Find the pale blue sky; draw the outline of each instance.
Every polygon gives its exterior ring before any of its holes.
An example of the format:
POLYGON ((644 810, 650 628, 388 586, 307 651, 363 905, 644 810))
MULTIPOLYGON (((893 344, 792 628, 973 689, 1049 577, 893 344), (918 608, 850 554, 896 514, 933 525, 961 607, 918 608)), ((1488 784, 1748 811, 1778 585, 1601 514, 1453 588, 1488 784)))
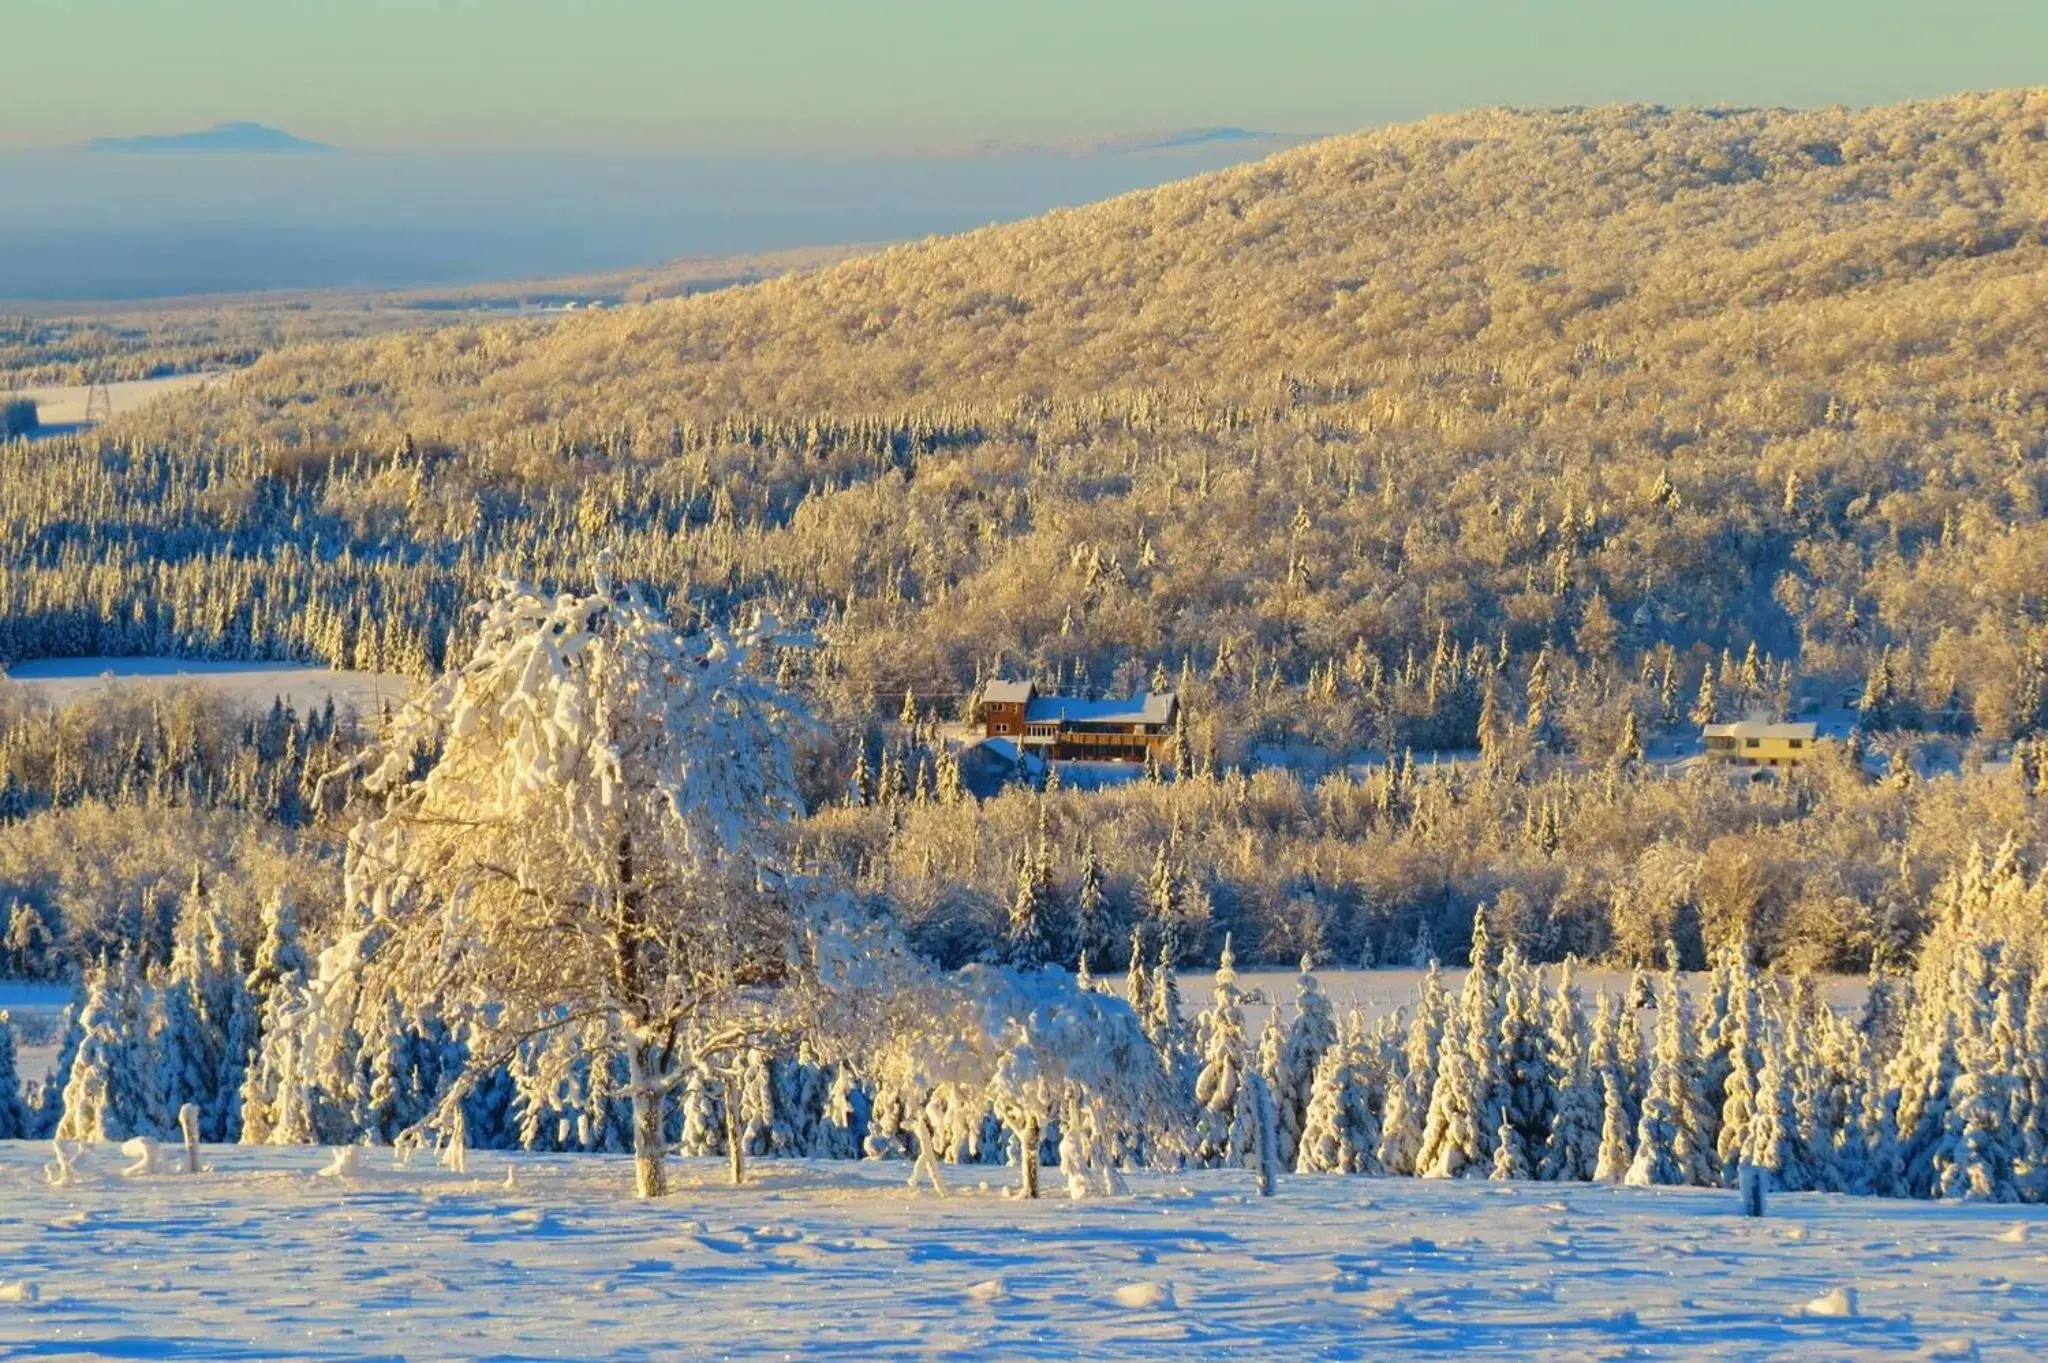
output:
POLYGON ((2048 83, 2048 0, 1169 0, 149 0, 0 0, 0 143, 45 147, 103 134, 178 130, 246 117, 356 149, 435 148, 901 152, 988 140, 1045 141, 1221 123, 1290 132, 1334 132, 1479 105, 1589 103, 1628 99, 1667 103, 1866 104, 1973 88, 2048 83))

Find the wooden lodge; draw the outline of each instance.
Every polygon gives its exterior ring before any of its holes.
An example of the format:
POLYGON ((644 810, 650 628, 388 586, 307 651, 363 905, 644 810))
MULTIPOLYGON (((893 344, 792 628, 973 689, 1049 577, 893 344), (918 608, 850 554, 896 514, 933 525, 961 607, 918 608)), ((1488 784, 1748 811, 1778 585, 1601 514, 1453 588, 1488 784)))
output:
POLYGON ((1176 693, 1143 693, 1128 699, 1091 700, 1039 694, 1031 682, 996 681, 985 684, 980 699, 980 713, 986 737, 1004 739, 1016 744, 1020 752, 1049 761, 1109 761, 1142 762, 1150 752, 1162 763, 1171 761, 1169 746, 1179 710, 1176 693))

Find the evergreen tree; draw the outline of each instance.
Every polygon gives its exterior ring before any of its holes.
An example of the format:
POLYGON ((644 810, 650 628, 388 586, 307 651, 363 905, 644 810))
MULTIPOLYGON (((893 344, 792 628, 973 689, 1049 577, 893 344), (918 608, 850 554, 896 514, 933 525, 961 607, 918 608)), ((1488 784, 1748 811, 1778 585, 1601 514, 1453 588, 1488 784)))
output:
POLYGON ((1623 1182, 1632 1171, 1633 1153, 1629 1138, 1626 1111, 1615 1075, 1611 1071, 1603 1074, 1603 1114, 1601 1138, 1593 1176, 1595 1181, 1613 1184, 1623 1182))
POLYGON ((1653 1062, 1653 1086, 1661 1073, 1668 1101, 1679 1124, 1677 1154, 1687 1182, 1701 1187, 1714 1183, 1719 1171, 1713 1140, 1714 1119, 1711 1115, 1694 1047, 1696 1032, 1690 1013, 1690 1000, 1679 980, 1676 945, 1667 942, 1667 962, 1658 1023, 1657 1046, 1653 1062))
POLYGON ((4 942, 5 957, 9 971, 20 978, 33 980, 51 977, 55 943, 41 912, 34 905, 25 901, 16 901, 10 911, 7 932, 4 942))
POLYGON ((1074 903, 1074 943, 1076 952, 1106 960, 1111 944, 1102 870, 1092 833, 1084 840, 1074 903))
POLYGON ((1518 952, 1509 948, 1501 970, 1502 1005, 1498 1050, 1502 1066, 1499 1103, 1502 1119, 1517 1132, 1518 1156, 1525 1166, 1532 1169, 1548 1141, 1557 1109, 1558 1077, 1551 1064, 1551 1051, 1541 1008, 1542 987, 1536 973, 1521 964, 1518 952))
POLYGON ((1539 1167, 1540 1177, 1547 1181, 1590 1181, 1596 1168, 1602 1132, 1604 1089, 1602 1077, 1592 1067, 1581 1000, 1567 961, 1551 1005, 1546 1043, 1550 1068, 1556 1084, 1555 1113, 1539 1167))
POLYGON ((1524 1149, 1522 1135, 1504 1113, 1497 1131, 1490 1177, 1502 1181, 1531 1179, 1533 1174, 1524 1149))
POLYGON ((1384 1172, 1377 1153, 1384 1139, 1380 1124, 1372 1110, 1363 1049, 1355 1032, 1347 1031, 1347 1035, 1324 1049, 1315 1070, 1294 1168, 1299 1172, 1372 1174, 1384 1172))
POLYGON ((1749 1122, 1746 1161, 1767 1176, 1774 1190, 1795 1191, 1802 1187, 1796 1120, 1796 1108, 1787 1061, 1778 1037, 1767 1034, 1763 1047, 1763 1063, 1757 1078, 1756 1108, 1749 1122))
POLYGON ((1197 1033, 1203 1047, 1204 1064, 1196 1079, 1194 1095, 1198 1108, 1194 1145, 1195 1158, 1207 1167, 1218 1167, 1244 1155, 1244 1147, 1233 1143, 1240 1124, 1245 1092, 1245 1042, 1234 955, 1230 940, 1227 936, 1215 978, 1214 999, 1198 1025, 1197 1033))
POLYGON ((1169 859, 1167 847, 1162 845, 1157 852, 1153 868, 1147 880, 1146 898, 1154 924, 1162 928, 1175 921, 1178 916, 1177 880, 1169 859))
POLYGON ((1422 986, 1422 996, 1415 1015, 1409 1023, 1403 1049, 1400 1082, 1389 1085, 1385 1102, 1382 1138, 1377 1152, 1378 1162, 1391 1174, 1416 1175, 1436 1079, 1436 1059, 1449 1003, 1437 969, 1433 962, 1422 986))
POLYGON ((1626 712, 1623 733, 1618 741, 1612 760, 1614 767, 1623 770, 1632 770, 1641 764, 1644 758, 1644 745, 1636 712, 1632 708, 1626 712))
POLYGON ((1146 1028, 1169 1073, 1187 1077, 1194 1059, 1188 1052, 1186 1025, 1182 1015, 1176 967, 1177 940, 1173 922, 1162 923, 1157 959, 1151 973, 1146 1028))
POLYGON ((1725 1179, 1731 1179, 1749 1145, 1749 1127, 1755 1107, 1755 1091, 1761 1064, 1760 1046, 1761 1026, 1757 977, 1750 963, 1746 939, 1729 954, 1727 1003, 1719 1050, 1726 1068, 1716 1151, 1725 1179))
POLYGON ((1146 967, 1146 953, 1142 926, 1134 925, 1131 934, 1125 986, 1125 1000, 1141 1019, 1149 1019, 1151 989, 1146 967))
POLYGON ((1478 1129, 1487 1108, 1464 1043, 1464 1014, 1454 1011, 1443 1029, 1438 1066, 1415 1168, 1418 1175, 1430 1178, 1445 1178, 1486 1174, 1489 1153, 1478 1129))
POLYGON ((1290 1168, 1295 1164, 1315 1076, 1324 1055, 1339 1039, 1329 1000, 1311 970, 1311 960, 1305 955, 1301 961, 1297 988, 1296 1011, 1274 1063, 1266 1073, 1274 1093, 1280 1131, 1278 1155, 1290 1168))
POLYGON ((1040 968, 1053 958, 1051 887, 1043 865, 1028 854, 1021 854, 1018 860, 1016 892, 1012 901, 1006 935, 1006 958, 1011 965, 1027 970, 1040 968))
POLYGON ((15 1039, 9 1015, 5 1010, 0 1010, 0 1140, 28 1139, 34 1135, 31 1125, 33 1116, 24 1098, 18 1067, 15 1039))
POLYGON ((61 1140, 102 1142, 123 1139, 132 1133, 127 1118, 137 1105, 140 1086, 128 1040, 121 1027, 114 987, 106 967, 96 967, 87 973, 84 1003, 78 1015, 80 1038, 64 1083, 61 1116, 54 1135, 61 1140))
POLYGON ((1703 671, 1699 693, 1689 717, 1694 725, 1702 728, 1720 721, 1720 710, 1715 671, 1711 663, 1703 671))

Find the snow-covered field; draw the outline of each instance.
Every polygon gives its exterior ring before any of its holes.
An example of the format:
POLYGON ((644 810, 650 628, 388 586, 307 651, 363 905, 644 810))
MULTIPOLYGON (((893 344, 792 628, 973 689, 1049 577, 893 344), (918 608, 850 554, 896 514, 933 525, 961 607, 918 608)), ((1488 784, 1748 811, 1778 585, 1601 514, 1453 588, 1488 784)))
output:
POLYGON ((63 1011, 72 999, 73 989, 68 985, 0 980, 0 1013, 6 1014, 16 1043, 18 1075, 24 1080, 39 1081, 57 1064, 63 1011))
MULTIPOLYGON (((225 376, 219 371, 111 383, 106 385, 108 403, 114 415, 124 414, 168 394, 213 384, 225 376)), ((37 403, 39 423, 50 434, 77 428, 85 423, 89 388, 79 385, 28 389, 10 396, 29 398, 37 403)))
POLYGON ((19 663, 5 671, 5 679, 52 704, 64 704, 107 686, 198 684, 235 700, 267 707, 278 695, 302 712, 321 707, 331 695, 338 709, 353 709, 363 716, 374 716, 385 701, 399 705, 409 693, 410 679, 397 675, 330 669, 318 665, 152 657, 38 659, 19 663))
POLYGON ((950 1199, 905 1192, 903 1163, 762 1163, 747 1189, 720 1187, 717 1162, 684 1161, 677 1195, 655 1205, 630 1200, 625 1162, 607 1157, 472 1154, 468 1177, 368 1150, 352 1182, 320 1177, 321 1150, 209 1148, 214 1174, 122 1179, 116 1150, 96 1147, 74 1187, 45 1186, 45 1147, 0 1141, 0 1357, 611 1357, 1358 1358, 1460 1354, 1518 1358, 2041 1357, 2048 1353, 2048 1209, 1781 1195, 1762 1222, 1741 1219, 1733 1194, 1711 1191, 1290 1176, 1267 1202, 1241 1171, 1136 1176, 1128 1199, 1024 1203, 958 1178, 950 1199))
MULTIPOLYGON (((1403 1008, 1413 1010, 1427 971, 1404 968, 1366 969, 1318 969, 1314 975, 1340 1016, 1353 1007, 1361 1008, 1369 1021, 1403 1008)), ((1292 1017, 1298 986, 1298 970, 1259 968, 1238 970, 1239 988, 1245 992, 1243 1010, 1247 1036, 1255 1041, 1274 1005, 1282 1007, 1283 1022, 1292 1017)), ((1627 991, 1631 973, 1608 968, 1577 968, 1573 976, 1589 1005, 1602 990, 1619 998, 1627 991)), ((1849 1015, 1862 1007, 1868 985, 1861 977, 1821 977, 1822 994, 1834 1009, 1849 1015)), ((1196 968, 1178 972, 1184 1015, 1191 1019, 1210 1003, 1215 971, 1196 968)), ((1456 995, 1465 974, 1464 968, 1447 968, 1442 972, 1443 988, 1456 995)), ((1706 975, 1690 972, 1680 978, 1696 1000, 1705 988, 1706 975)), ((1644 1026, 1654 1025, 1654 1009, 1644 1011, 1644 1026)), ((1107 981, 1121 989, 1120 976, 1107 981)))

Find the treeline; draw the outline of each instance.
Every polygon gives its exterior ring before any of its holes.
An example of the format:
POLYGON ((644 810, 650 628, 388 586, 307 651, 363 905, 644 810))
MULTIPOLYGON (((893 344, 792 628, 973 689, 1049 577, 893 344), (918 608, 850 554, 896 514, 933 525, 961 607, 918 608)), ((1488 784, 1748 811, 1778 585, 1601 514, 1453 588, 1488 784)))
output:
MULTIPOLYGON (((1009 786, 975 799, 943 730, 921 712, 910 724, 830 726, 805 763, 812 813, 784 830, 792 856, 883 903, 921 951, 948 965, 1010 959, 1018 931, 1045 943, 1046 959, 1122 969, 1132 930, 1175 920, 1182 963, 1213 963, 1227 934, 1244 960, 1400 964, 1462 959, 1476 906, 1492 904, 1494 931, 1530 959, 1649 964, 1674 942, 1686 968, 1699 968, 1738 937, 1777 968, 1856 972, 1909 954, 1928 927, 1918 905, 1987 833, 2012 837, 2025 856, 2048 856, 2048 743, 2025 741, 2007 759, 1923 776, 1920 750, 1954 758, 1954 742, 1882 734, 1774 779, 1750 782, 1720 766, 1647 763, 1622 726, 1603 760, 1586 763, 1543 752, 1527 719, 1505 720, 1479 753, 1437 763, 1415 754, 1308 779, 1285 769, 1234 767, 1185 729, 1182 759, 1105 789, 1009 786)), ((238 932, 254 932, 261 900, 283 885, 317 926, 337 902, 336 867, 354 793, 339 773, 365 742, 369 718, 324 710, 300 717, 281 701, 252 712, 197 687, 99 694, 55 710, 0 699, 0 915, 35 915, 34 941, 0 953, 0 974, 65 979, 126 950, 151 963, 169 959, 168 913, 196 864, 205 867, 238 932)), ((782 654, 784 679, 815 663, 809 652, 782 654)))
POLYGON ((2048 769, 2031 747, 2012 763, 1925 779, 1903 759, 1889 776, 1872 780, 1848 750, 1772 781, 1732 780, 1726 767, 1694 765, 1682 775, 1622 755, 1592 768, 1479 760, 1431 765, 1409 759, 1307 783, 1287 770, 1232 770, 1083 791, 1014 789, 985 801, 948 793, 945 778, 916 777, 916 753, 886 762, 894 784, 860 789, 792 830, 801 860, 848 878, 888 905, 920 948, 946 963, 1006 957, 1018 935, 1047 943, 1047 958, 1071 963, 1084 950, 1098 968, 1122 968, 1132 932, 1174 921, 1180 961, 1213 962, 1228 935, 1244 959, 1275 963, 1303 956, 1364 965, 1463 959, 1476 906, 1492 903, 1494 931, 1528 959, 1651 964, 1674 942, 1683 966, 1698 970, 1739 939, 1760 959, 1790 970, 1855 971, 1908 957, 1928 927, 1921 906, 1981 836, 2008 830, 2028 855, 2048 854, 2048 769))
MULTIPOLYGON (((1412 1008, 1384 1018, 1338 1017, 1306 967, 1290 1017, 1276 1006, 1262 1037, 1248 1037, 1227 946, 1209 1005, 1187 1018, 1172 965, 1174 920, 1132 957, 1124 995, 1181 1099, 1174 1128, 1092 1132, 1120 1165, 1279 1162, 1299 1172, 1732 1187, 1747 1166, 1781 1190, 2003 1202, 2048 1200, 2048 959, 2043 955, 2048 879, 2029 879, 2010 847, 1948 875, 1922 910, 1935 926, 1913 969, 1876 971, 1858 1017, 1833 1012, 1810 977, 1761 973, 1740 936, 1715 952, 1711 972, 1688 992, 1672 965, 1656 985, 1640 970, 1622 995, 1585 1001, 1569 970, 1539 971, 1475 917, 1468 969, 1454 992, 1432 967, 1412 1008)), ((246 953, 197 881, 182 902, 169 962, 143 969, 129 956, 90 971, 65 1033, 59 1069, 45 1084, 19 1085, 9 1033, 0 1026, 0 1138, 54 1134, 60 1140, 175 1139, 178 1110, 190 1104, 204 1139, 259 1144, 393 1142, 427 1119, 461 1075, 461 1104, 444 1110, 433 1137, 457 1166, 468 1147, 620 1151, 628 1146, 621 1057, 567 1029, 479 1073, 462 1035, 391 1003, 381 1025, 334 1029, 312 1000, 310 961, 288 901, 274 899, 246 953)), ((700 1070, 665 1113, 665 1138, 689 1154, 717 1154, 735 1138, 753 1155, 882 1159, 928 1152, 953 1163, 1020 1163, 1019 1138, 992 1109, 879 1081, 858 1062, 813 1064, 796 1037, 716 1071, 700 1070)), ((1029 1159, 1065 1163, 1066 1142, 1056 1115, 1029 1159)))

